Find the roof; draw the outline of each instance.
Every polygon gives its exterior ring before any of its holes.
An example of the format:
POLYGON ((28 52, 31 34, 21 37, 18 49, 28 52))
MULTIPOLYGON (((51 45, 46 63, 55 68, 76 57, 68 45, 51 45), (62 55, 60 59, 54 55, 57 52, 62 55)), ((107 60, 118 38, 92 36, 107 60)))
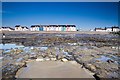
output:
POLYGON ((69 27, 77 27, 74 25, 66 25, 69 27))
POLYGON ((111 28, 113 27, 106 27, 106 29, 109 28, 113 29, 111 28))
POLYGON ((15 27, 20 27, 20 25, 16 25, 15 27))
POLYGON ((15 30, 13 28, 9 27, 1 27, 4 29, 8 28, 12 30, 15 30))
POLYGON ((14 29, 10 27, 11 30, 15 30, 14 29))
POLYGON ((116 28, 120 29, 120 27, 114 27, 116 26, 112 27, 112 28, 116 28))
POLYGON ((95 30, 104 30, 106 29, 100 28, 95 28, 95 30))
POLYGON ((4 28, 11 28, 9 27, 1 27, 4 28))
POLYGON ((66 25, 59 25, 57 26, 62 26, 66 27, 66 25))
POLYGON ((40 27, 40 25, 33 25, 30 27, 40 27))

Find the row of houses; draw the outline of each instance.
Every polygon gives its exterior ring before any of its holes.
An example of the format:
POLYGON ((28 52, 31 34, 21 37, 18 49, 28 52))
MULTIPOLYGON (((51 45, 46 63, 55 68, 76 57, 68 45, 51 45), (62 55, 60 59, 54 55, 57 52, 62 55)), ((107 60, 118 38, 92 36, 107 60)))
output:
POLYGON ((74 25, 33 25, 29 28, 25 26, 17 25, 16 24, 15 29, 8 27, 4 27, 0 28, 1 31, 4 31, 2 30, 7 31, 77 31, 76 26, 74 25))
POLYGON ((102 32, 116 32, 120 31, 120 27, 112 26, 114 27, 110 27, 100 28, 95 28, 95 31, 102 32))
POLYGON ((2 27, 1 26, 0 31, 13 31, 14 29, 10 27, 2 27))

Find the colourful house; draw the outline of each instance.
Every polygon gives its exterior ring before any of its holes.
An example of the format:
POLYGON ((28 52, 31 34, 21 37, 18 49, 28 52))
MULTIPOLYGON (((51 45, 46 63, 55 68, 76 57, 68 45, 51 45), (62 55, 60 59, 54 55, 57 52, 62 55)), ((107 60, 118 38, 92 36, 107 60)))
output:
POLYGON ((60 25, 61 29, 62 27, 61 31, 66 31, 66 25, 60 25))
POLYGON ((44 31, 42 24, 41 26, 40 24, 39 31, 44 31))

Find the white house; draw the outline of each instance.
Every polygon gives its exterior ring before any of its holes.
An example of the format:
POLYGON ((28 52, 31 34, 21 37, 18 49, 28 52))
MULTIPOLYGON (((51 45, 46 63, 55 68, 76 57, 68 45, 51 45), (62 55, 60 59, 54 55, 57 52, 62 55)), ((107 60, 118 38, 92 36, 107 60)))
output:
POLYGON ((49 25, 49 31, 56 31, 54 29, 54 25, 49 25))
POLYGON ((106 32, 112 32, 112 28, 111 27, 107 27, 106 29, 105 27, 106 32))
POLYGON ((60 25, 58 25, 58 31, 62 31, 62 26, 60 25))
POLYGON ((2 27, 1 26, 0 31, 13 31, 14 29, 10 27, 2 27))
POLYGON ((49 25, 50 30, 48 31, 58 31, 58 26, 56 25, 49 25))
POLYGON ((50 25, 46 26, 46 31, 50 31, 50 26, 48 26, 50 25))
POLYGON ((43 31, 47 31, 47 26, 45 24, 43 27, 43 31))
POLYGON ((22 31, 22 27, 20 25, 16 25, 15 27, 15 31, 22 31))
POLYGON ((15 27, 15 31, 28 31, 30 29, 28 27, 19 25, 16 25, 15 27))
POLYGON ((25 26, 26 27, 22 27, 22 31, 28 31, 29 29, 29 28, 25 26))
POLYGON ((70 27, 70 31, 77 31, 77 30, 75 25, 71 25, 70 27))
POLYGON ((95 28, 95 31, 102 32, 106 32, 106 30, 101 28, 95 28))
POLYGON ((112 31, 115 32, 116 32, 120 31, 120 28, 118 27, 112 27, 112 31))
POLYGON ((39 31, 40 27, 40 25, 32 25, 30 29, 30 31, 39 31))

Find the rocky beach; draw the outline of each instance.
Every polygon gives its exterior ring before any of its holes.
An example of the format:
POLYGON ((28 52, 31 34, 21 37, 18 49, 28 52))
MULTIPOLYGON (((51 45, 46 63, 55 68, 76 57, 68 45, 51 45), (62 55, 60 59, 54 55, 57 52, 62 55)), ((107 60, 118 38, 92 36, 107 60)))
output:
MULTIPOLYGON (((61 62, 68 65, 69 64, 64 62, 76 62, 76 64, 79 64, 80 68, 76 68, 75 70, 72 68, 74 73, 70 74, 72 75, 76 75, 74 74, 78 72, 74 72, 77 69, 85 69, 89 71, 94 74, 92 75, 95 79, 99 79, 99 80, 103 78, 110 79, 110 78, 115 79, 119 79, 120 71, 119 72, 120 65, 119 67, 120 64, 119 59, 120 61, 120 56, 119 52, 120 46, 119 48, 120 42, 119 37, 120 36, 107 33, 108 34, 98 33, 80 33, 76 32, 66 33, 56 33, 44 32, 42 33, 38 32, 33 33, 17 32, 2 32, 5 33, 5 37, 1 39, 0 44, 1 49, 0 50, 0 63, 2 60, 2 65, 0 65, 0 70, 2 70, 2 80, 5 80, 10 78, 12 80, 16 80, 14 79, 20 78, 18 74, 21 70, 22 68, 26 68, 32 63, 35 65, 33 66, 38 66, 42 64, 43 62, 47 62, 49 63, 51 61, 56 62, 50 64, 54 64, 58 61, 59 62, 58 66, 61 62), (38 63, 39 65, 36 64, 38 63)), ((74 77, 78 77, 80 75, 76 74, 77 76, 72 76, 74 77)), ((54 77, 56 76, 51 75, 54 77)), ((44 71, 43 69, 42 73, 44 71)), ((93 77, 88 77, 91 78, 93 77)))

